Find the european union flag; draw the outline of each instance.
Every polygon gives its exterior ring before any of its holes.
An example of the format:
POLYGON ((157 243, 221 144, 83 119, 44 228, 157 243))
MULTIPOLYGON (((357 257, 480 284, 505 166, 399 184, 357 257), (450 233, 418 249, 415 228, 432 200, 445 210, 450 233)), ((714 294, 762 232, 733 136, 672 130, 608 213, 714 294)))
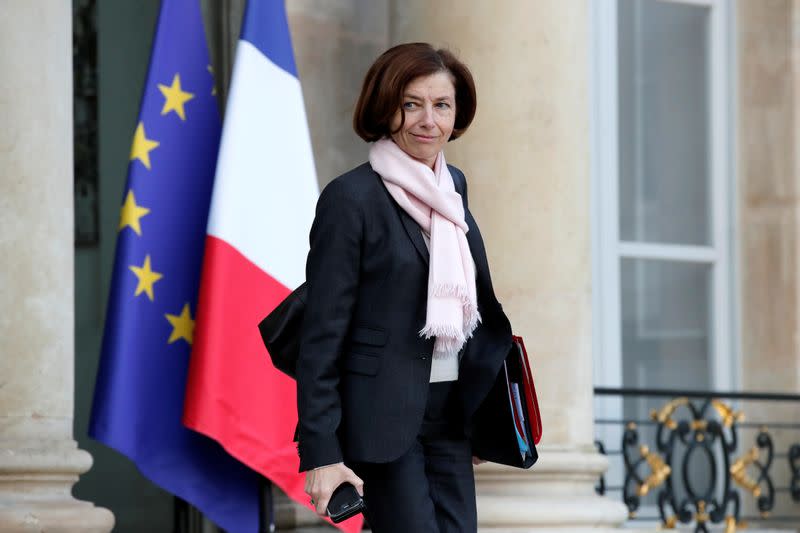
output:
POLYGON ((181 423, 203 251, 221 127, 198 0, 163 0, 138 120, 134 135, 118 231, 116 254, 89 435, 131 458, 145 476, 165 489, 193 504, 220 526, 231 532, 255 532, 258 527, 259 478, 257 474, 232 458, 217 442, 185 428, 181 423))

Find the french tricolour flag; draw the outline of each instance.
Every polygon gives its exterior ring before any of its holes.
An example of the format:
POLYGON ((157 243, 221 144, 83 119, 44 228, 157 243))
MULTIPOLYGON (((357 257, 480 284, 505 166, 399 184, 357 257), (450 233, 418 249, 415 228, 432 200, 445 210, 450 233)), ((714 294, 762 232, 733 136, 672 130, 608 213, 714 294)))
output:
MULTIPOLYGON (((230 454, 271 480, 296 501, 309 506, 293 438, 297 418, 295 382, 273 368, 259 335, 257 324, 292 290, 303 282, 309 231, 312 223, 318 189, 300 84, 294 60, 283 0, 249 0, 237 49, 223 129, 209 218, 196 325, 184 410, 184 424, 220 442, 230 454)), ((360 531, 362 521, 359 517, 339 524, 346 531, 360 531)))

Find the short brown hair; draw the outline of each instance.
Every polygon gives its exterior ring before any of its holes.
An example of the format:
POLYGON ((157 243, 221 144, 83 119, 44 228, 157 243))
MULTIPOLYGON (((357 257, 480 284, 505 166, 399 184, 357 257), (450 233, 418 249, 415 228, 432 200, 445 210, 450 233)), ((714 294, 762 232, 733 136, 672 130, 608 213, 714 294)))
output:
POLYGON ((472 75, 467 66, 460 61, 447 49, 436 50, 429 43, 406 43, 391 48, 382 54, 373 64, 367 73, 354 111, 353 126, 356 133, 367 142, 374 142, 393 133, 390 128, 392 118, 399 108, 401 112, 401 128, 406 117, 402 108, 403 91, 411 81, 421 76, 426 76, 440 72, 447 72, 452 75, 455 91, 455 100, 456 114, 454 128, 449 140, 454 140, 464 133, 474 118, 476 107, 476 91, 472 75))

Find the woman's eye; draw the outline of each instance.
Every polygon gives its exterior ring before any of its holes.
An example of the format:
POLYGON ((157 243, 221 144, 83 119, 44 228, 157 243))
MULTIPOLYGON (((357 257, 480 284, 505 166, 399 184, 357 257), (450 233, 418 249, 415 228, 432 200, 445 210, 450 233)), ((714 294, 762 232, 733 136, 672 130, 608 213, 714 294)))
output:
POLYGON ((448 103, 444 102, 439 102, 438 104, 437 102, 437 107, 441 109, 449 109, 450 107, 450 105, 448 103))
POLYGON ((405 102, 402 106, 406 109, 412 109, 414 108, 416 104, 413 102, 405 102))

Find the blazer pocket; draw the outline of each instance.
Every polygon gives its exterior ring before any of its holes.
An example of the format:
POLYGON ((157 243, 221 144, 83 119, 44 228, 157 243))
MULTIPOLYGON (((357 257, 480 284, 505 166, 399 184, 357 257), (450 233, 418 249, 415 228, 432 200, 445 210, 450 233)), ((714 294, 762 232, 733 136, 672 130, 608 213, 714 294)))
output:
POLYGON ((377 356, 357 353, 350 353, 345 356, 343 367, 350 372, 367 376, 376 376, 381 366, 381 357, 377 356))
POLYGON ((350 336, 351 343, 364 344, 374 346, 383 346, 387 343, 388 335, 387 331, 383 329, 363 326, 354 326, 350 336))

